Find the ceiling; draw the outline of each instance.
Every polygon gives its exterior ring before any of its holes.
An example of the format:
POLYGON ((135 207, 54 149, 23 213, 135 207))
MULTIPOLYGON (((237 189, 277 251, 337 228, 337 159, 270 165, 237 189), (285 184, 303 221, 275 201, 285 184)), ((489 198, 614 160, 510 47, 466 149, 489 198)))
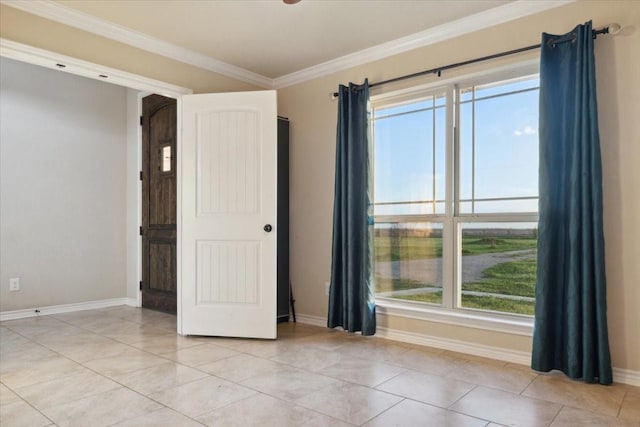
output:
POLYGON ((5 4, 170 57, 264 86, 282 86, 293 77, 338 70, 342 61, 342 68, 355 65, 359 55, 364 62, 390 55, 561 5, 568 1, 508 0, 303 0, 297 4, 287 5, 280 0, 40 0, 33 1, 2 0, 5 4))

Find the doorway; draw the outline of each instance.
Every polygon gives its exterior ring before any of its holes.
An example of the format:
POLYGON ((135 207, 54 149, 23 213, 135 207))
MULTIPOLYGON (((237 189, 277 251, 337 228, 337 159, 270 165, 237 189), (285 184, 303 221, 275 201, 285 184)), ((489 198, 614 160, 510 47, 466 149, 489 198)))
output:
MULTIPOLYGON (((182 334, 253 336, 264 338, 275 338, 276 265, 275 244, 278 232, 275 207, 276 135, 275 131, 277 106, 275 91, 265 91, 263 110, 244 100, 240 109, 237 105, 229 110, 230 101, 254 96, 249 92, 215 94, 221 104, 213 108, 206 104, 202 112, 210 118, 232 112, 231 119, 244 112, 256 118, 256 133, 248 132, 249 127, 242 125, 227 128, 256 141, 270 141, 266 147, 262 142, 255 156, 238 155, 237 165, 247 164, 247 168, 225 168, 226 172, 249 171, 246 182, 257 180, 257 186, 246 186, 259 191, 252 196, 259 201, 258 208, 241 215, 229 208, 217 213, 215 207, 203 205, 207 195, 201 191, 206 188, 210 190, 221 182, 230 183, 212 176, 198 176, 199 187, 194 180, 195 174, 182 175, 181 170, 195 171, 206 157, 196 155, 194 138, 178 143, 184 123, 184 106, 187 101, 192 105, 208 99, 212 94, 191 95, 193 90, 185 88, 2 39, 0 45, 2 56, 58 70, 63 66, 65 72, 101 80, 127 87, 126 101, 127 105, 126 208, 126 298, 106 301, 107 306, 123 303, 134 306, 150 306, 157 295, 155 309, 177 313, 177 331, 182 334), (254 266, 261 280, 253 285, 258 292, 257 304, 244 303, 247 313, 254 315, 251 319, 239 312, 237 302, 229 301, 225 303, 231 311, 221 318, 225 321, 212 323, 223 330, 193 330, 190 326, 212 325, 208 322, 191 315, 196 308, 211 314, 219 314, 220 309, 201 292, 206 289, 214 289, 217 285, 201 271, 197 272, 198 265, 192 252, 197 246, 233 245, 236 237, 244 244, 253 241, 263 254, 254 266), (158 111, 165 100, 174 105, 163 111, 172 111, 178 125, 171 127, 173 135, 165 129, 165 136, 159 137, 160 151, 156 159, 151 159, 152 149, 146 157, 150 164, 143 169, 142 140, 143 127, 138 120, 142 113, 142 93, 161 93, 173 98, 152 96, 158 111), (255 223, 248 226, 235 225, 232 229, 254 234, 227 237, 206 235, 211 227, 200 227, 201 220, 220 213, 242 220, 252 217, 255 223), (174 188, 153 193, 145 183, 151 176, 152 162, 160 162, 160 178, 172 178, 173 184, 162 187, 174 188), (153 208, 154 198, 174 199, 174 208, 154 218, 153 208), (249 325, 262 325, 264 330, 258 334, 230 319, 241 320, 249 325), (143 226, 142 191, 148 192, 149 207, 145 210, 145 221, 143 226), (265 133, 262 124, 274 128, 265 133), (185 301, 199 307, 185 307, 185 301), (258 310, 262 313, 259 320, 254 316, 258 310), (256 161, 256 165, 249 165, 249 160, 256 161), (195 291, 199 299, 191 298, 195 291), (227 327, 230 322, 237 330, 227 327), (144 244, 146 256, 142 259, 144 244), (143 181, 138 180, 141 170, 143 181), (275 223, 275 232, 270 231, 275 223)), ((206 135, 206 147, 228 149, 227 145, 215 143, 206 135)), ((153 126, 149 126, 147 141, 153 140, 153 126)), ((237 193, 228 188, 226 194, 236 197, 237 193)), ((216 226, 222 232, 225 226, 216 226)), ((226 167, 230 162, 219 163, 226 167)))
POLYGON ((140 122, 142 129, 142 168, 140 176, 142 183, 142 208, 140 233, 142 237, 142 272, 141 279, 142 306, 146 308, 176 314, 177 308, 177 234, 176 230, 177 222, 176 209, 177 205, 176 158, 177 124, 177 103, 175 99, 153 94, 142 98, 142 114, 140 122))

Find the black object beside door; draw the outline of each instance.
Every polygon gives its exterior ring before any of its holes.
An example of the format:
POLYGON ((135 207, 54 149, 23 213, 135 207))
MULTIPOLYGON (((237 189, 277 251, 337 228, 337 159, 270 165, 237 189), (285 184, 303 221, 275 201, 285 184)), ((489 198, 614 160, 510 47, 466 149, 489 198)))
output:
POLYGON ((288 322, 290 315, 290 301, 289 250, 289 119, 278 117, 277 180, 277 299, 277 322, 288 322))

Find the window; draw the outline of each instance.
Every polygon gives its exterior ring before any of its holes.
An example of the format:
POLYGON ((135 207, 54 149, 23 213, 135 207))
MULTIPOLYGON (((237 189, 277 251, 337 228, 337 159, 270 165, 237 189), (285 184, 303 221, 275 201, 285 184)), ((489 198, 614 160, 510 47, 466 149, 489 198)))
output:
POLYGON ((170 172, 171 170, 171 159, 172 161, 171 148, 173 148, 169 145, 167 146, 163 146, 161 152, 161 160, 162 164, 161 169, 162 172, 170 172))
POLYGON ((533 314, 536 261, 538 185, 538 76, 525 68, 514 75, 491 75, 441 86, 372 97, 372 114, 374 182, 374 245, 376 297, 379 301, 405 301, 458 310, 479 310, 485 313, 529 316, 533 314))

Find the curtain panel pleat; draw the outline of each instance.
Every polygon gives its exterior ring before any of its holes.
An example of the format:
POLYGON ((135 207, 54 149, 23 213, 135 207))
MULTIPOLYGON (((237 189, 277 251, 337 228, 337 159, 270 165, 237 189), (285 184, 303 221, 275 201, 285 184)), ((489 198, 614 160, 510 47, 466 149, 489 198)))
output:
POLYGON ((369 195, 370 167, 368 128, 368 108, 369 92, 368 81, 361 85, 350 84, 349 87, 339 85, 338 117, 336 147, 335 191, 334 199, 332 258, 328 319, 328 328, 341 327, 350 332, 362 331, 362 335, 373 335, 376 329, 375 302, 372 286, 372 223, 370 213, 370 199, 369 195))
POLYGON ((539 230, 535 322, 533 341, 532 368, 538 371, 560 370, 570 377, 592 383, 609 384, 613 381, 608 340, 602 194, 602 177, 596 95, 595 64, 591 21, 562 36, 543 34, 541 50, 540 79, 540 109, 539 230))

